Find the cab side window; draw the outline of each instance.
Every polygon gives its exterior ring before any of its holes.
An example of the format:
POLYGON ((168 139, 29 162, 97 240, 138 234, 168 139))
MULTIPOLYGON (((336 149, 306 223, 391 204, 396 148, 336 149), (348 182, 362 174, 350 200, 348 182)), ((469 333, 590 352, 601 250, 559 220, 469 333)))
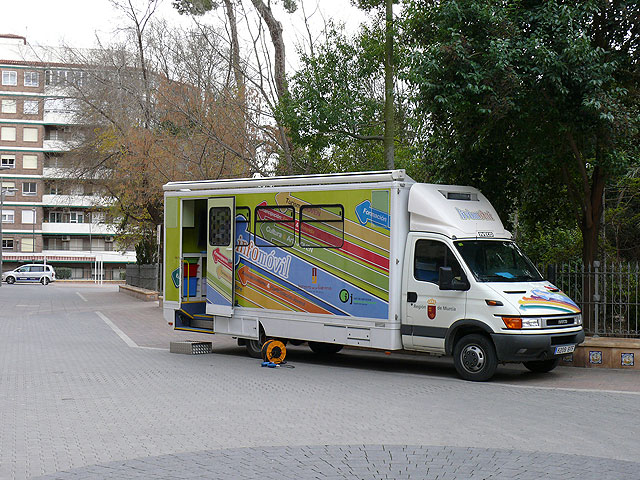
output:
POLYGON ((434 240, 417 240, 414 251, 414 278, 419 281, 434 283, 438 283, 440 267, 451 267, 453 272, 454 277, 461 278, 462 272, 460 265, 447 245, 441 242, 434 240))

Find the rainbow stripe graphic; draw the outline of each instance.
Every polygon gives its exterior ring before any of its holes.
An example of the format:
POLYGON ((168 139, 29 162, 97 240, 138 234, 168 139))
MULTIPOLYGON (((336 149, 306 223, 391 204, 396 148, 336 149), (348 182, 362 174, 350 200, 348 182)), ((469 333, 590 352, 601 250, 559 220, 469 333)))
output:
POLYGON ((550 310, 563 313, 581 313, 580 309, 567 295, 560 291, 554 292, 538 289, 532 289, 530 296, 526 296, 519 300, 520 308, 522 310, 534 309, 538 308, 550 310))

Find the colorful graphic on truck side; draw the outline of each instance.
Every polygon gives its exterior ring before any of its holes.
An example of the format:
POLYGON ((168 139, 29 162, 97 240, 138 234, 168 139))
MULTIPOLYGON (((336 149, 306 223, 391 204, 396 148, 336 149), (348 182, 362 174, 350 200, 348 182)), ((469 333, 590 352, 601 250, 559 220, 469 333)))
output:
POLYGON ((388 318, 389 226, 372 222, 369 226, 362 226, 356 206, 366 199, 371 203, 371 191, 342 192, 277 193, 272 199, 252 195, 254 201, 248 201, 250 196, 237 196, 237 205, 252 205, 253 219, 241 214, 236 219, 236 279, 235 300, 237 306, 337 315, 388 318))
MULTIPOLYGON (((389 190, 362 189, 321 191, 235 194, 235 256, 231 273, 233 277, 233 302, 234 306, 285 311, 386 319, 388 315, 389 283, 389 258, 391 219, 389 190)), ((175 230, 182 228, 183 243, 181 253, 179 245, 167 242, 166 250, 167 268, 174 257, 186 256, 190 249, 184 245, 186 236, 197 237, 186 228, 178 226, 182 220, 175 221, 175 230)), ((207 258, 206 269, 227 267, 224 261, 207 258)), ((219 299, 207 290, 207 303, 216 303, 219 299)), ((197 225, 193 228, 206 228, 209 236, 208 225, 197 225)), ((178 235, 172 232, 171 239, 177 239, 178 235)), ((167 292, 168 298, 177 294, 167 292)), ((165 288, 170 289, 173 285, 168 283, 165 288)))

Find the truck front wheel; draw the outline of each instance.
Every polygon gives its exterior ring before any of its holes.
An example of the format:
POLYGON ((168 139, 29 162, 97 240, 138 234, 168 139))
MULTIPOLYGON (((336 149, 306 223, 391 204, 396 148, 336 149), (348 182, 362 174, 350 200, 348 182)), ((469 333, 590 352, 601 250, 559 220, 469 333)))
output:
POLYGON ((545 373, 549 372, 558 366, 559 362, 558 358, 553 359, 538 361, 523 362, 523 364, 526 368, 532 372, 537 373, 545 373))
POLYGON ((453 353, 455 367, 460 377, 466 380, 475 381, 486 381, 493 377, 497 368, 497 356, 493 344, 486 336, 478 334, 470 334, 463 337, 456 343, 453 353))

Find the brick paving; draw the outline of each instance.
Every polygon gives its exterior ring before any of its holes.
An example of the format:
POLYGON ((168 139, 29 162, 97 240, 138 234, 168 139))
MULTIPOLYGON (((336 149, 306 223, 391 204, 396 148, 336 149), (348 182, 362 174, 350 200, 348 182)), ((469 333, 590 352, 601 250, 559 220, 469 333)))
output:
POLYGON ((618 461, 575 455, 565 455, 496 449, 411 445, 348 445, 344 446, 310 446, 227 449, 152 457, 125 462, 113 462, 41 477, 40 480, 102 478, 217 479, 241 478, 258 480, 305 479, 328 479, 395 480, 424 479, 435 480, 458 479, 478 480, 485 479, 518 480, 561 479, 598 480, 609 478, 634 480, 640 478, 639 463, 618 461))
POLYGON ((305 347, 292 348, 288 359, 295 369, 263 369, 229 338, 171 331, 166 327, 158 306, 117 293, 115 288, 56 284, 3 286, 0 292, 0 478, 258 478, 626 478, 640 479, 640 448, 634 436, 640 429, 638 372, 593 370, 563 367, 546 375, 532 375, 519 366, 501 367, 494 382, 479 384, 457 380, 450 360, 410 355, 390 355, 348 350, 330 359, 318 359, 305 347), (168 353, 169 340, 204 338, 214 342, 214 355, 180 355, 168 353), (129 346, 96 312, 108 319, 142 349, 129 346))

